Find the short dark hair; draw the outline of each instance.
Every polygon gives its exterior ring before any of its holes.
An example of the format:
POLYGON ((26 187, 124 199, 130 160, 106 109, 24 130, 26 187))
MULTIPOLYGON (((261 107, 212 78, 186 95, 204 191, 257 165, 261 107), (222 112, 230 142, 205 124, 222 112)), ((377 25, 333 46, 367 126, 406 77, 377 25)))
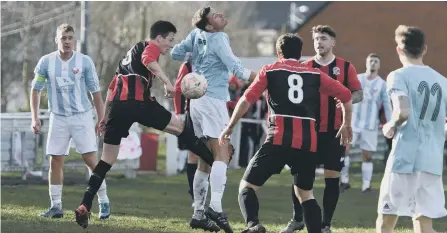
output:
POLYGON ((207 31, 205 27, 206 27, 208 23, 208 19, 207 17, 211 10, 211 8, 210 6, 206 6, 199 9, 194 15, 192 19, 192 25, 204 31, 207 31))
POLYGON ((378 54, 374 53, 370 53, 367 57, 367 59, 370 58, 376 58, 380 60, 380 58, 378 54))
POLYGON ((284 58, 286 59, 290 59, 290 58, 299 60, 301 57, 303 42, 301 38, 296 34, 291 33, 287 33, 285 34, 280 36, 277 40, 276 45, 276 49, 279 56, 284 58))
POLYGON ((421 56, 424 50, 425 44, 425 33, 421 29, 417 27, 404 25, 399 25, 395 31, 395 39, 398 45, 402 45, 402 49, 407 56, 413 58, 417 58, 421 56))
POLYGON ((57 28, 57 32, 73 32, 73 33, 75 32, 73 27, 70 25, 66 23, 64 23, 60 25, 57 28))
POLYGON ((151 28, 150 29, 150 39, 155 39, 157 36, 161 35, 164 39, 165 38, 172 32, 173 33, 177 33, 177 30, 175 26, 171 22, 167 21, 159 20, 152 24, 151 28))
POLYGON ((327 25, 319 25, 312 27, 312 31, 311 29, 312 34, 317 33, 323 33, 327 34, 332 37, 335 38, 336 38, 336 33, 334 29, 327 25))

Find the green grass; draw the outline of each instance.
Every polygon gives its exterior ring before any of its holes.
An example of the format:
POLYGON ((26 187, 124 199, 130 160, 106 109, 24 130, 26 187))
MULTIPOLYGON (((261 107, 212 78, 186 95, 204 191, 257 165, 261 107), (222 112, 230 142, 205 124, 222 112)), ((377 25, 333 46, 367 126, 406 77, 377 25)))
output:
MULTIPOLYGON (((12 185, 2 185, 1 206, 1 232, 16 233, 44 233, 55 232, 60 233, 83 232, 108 233, 117 232, 204 232, 191 230, 187 224, 192 212, 190 197, 187 193, 187 184, 185 175, 170 177, 143 175, 131 180, 125 180, 117 176, 109 176, 108 181, 108 193, 111 200, 112 210, 112 215, 110 219, 105 221, 99 221, 96 214, 98 210, 95 203, 90 226, 85 230, 76 225, 72 211, 79 203, 81 199, 86 186, 80 174, 70 174, 80 177, 78 182, 65 182, 63 197, 65 215, 64 219, 44 219, 37 216, 48 207, 48 189, 45 183, 30 184, 30 180, 25 183, 18 181, 12 185)), ((347 233, 371 233, 375 232, 374 228, 379 185, 381 174, 375 174, 372 192, 363 194, 359 190, 361 185, 359 176, 352 176, 352 182, 353 188, 344 193, 340 197, 337 211, 334 216, 333 227, 334 232, 347 233)), ((292 177, 285 170, 282 174, 272 177, 258 193, 260 202, 260 219, 269 232, 278 232, 287 223, 291 216, 290 182, 292 177)), ((227 184, 223 202, 224 210, 228 212, 232 226, 236 232, 240 232, 244 227, 237 200, 237 189, 243 170, 229 171, 227 184)), ((399 222, 397 232, 411 232, 411 219, 402 217, 399 222)), ((447 217, 434 222, 435 229, 439 232, 447 232, 447 217)), ((315 183, 317 199, 321 206, 324 181, 320 179, 315 183)), ((2 174, 2 180, 13 179, 7 174, 2 174)))

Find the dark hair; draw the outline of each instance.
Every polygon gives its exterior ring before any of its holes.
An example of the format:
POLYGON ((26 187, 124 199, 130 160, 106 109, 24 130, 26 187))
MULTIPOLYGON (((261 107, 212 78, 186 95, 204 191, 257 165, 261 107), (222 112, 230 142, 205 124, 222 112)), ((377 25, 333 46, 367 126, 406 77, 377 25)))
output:
POLYGON ((367 59, 370 58, 376 58, 380 60, 380 58, 378 54, 374 53, 370 53, 367 57, 367 59))
POLYGON ((60 32, 58 31, 63 32, 73 32, 74 34, 74 28, 70 25, 66 23, 64 23, 62 24, 57 27, 57 31, 60 32))
POLYGON ((318 26, 314 26, 311 31, 313 34, 316 33, 322 33, 327 34, 332 37, 335 38, 336 38, 336 33, 334 29, 327 25, 316 25, 318 26))
POLYGON ((209 6, 205 6, 207 7, 203 7, 197 11, 194 15, 192 19, 192 25, 204 31, 208 31, 204 28, 206 27, 208 23, 208 19, 207 17, 211 10, 211 7, 209 6))
POLYGON ((150 39, 154 39, 159 35, 160 35, 164 38, 166 38, 171 32, 173 33, 177 33, 177 29, 176 28, 171 22, 167 21, 159 20, 152 24, 151 28, 150 29, 150 39))
POLYGON ((421 56, 424 50, 425 40, 425 33, 419 28, 413 26, 399 25, 395 31, 395 39, 397 43, 408 57, 417 58, 421 56))
POLYGON ((277 40, 276 45, 276 49, 279 56, 288 59, 290 58, 299 60, 301 57, 302 50, 303 44, 302 39, 296 34, 291 33, 287 33, 285 34, 280 36, 277 40))

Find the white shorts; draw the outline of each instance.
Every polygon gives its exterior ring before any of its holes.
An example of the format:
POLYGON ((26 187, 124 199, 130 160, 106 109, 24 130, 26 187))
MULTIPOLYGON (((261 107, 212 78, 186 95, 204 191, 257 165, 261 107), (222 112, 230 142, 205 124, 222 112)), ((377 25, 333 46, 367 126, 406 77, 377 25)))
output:
POLYGON ((195 134, 199 138, 205 137, 208 138, 218 138, 227 125, 229 121, 229 115, 226 103, 224 100, 222 100, 207 96, 203 96, 202 98, 196 99, 191 100, 190 105, 190 114, 195 134))
POLYGON ((364 129, 360 129, 360 130, 353 131, 353 136, 351 144, 354 146, 358 144, 362 150, 369 151, 376 151, 377 147, 378 135, 378 131, 373 131, 364 129))
POLYGON ((56 115, 52 113, 50 114, 49 125, 49 129, 46 150, 46 155, 68 155, 70 142, 71 138, 73 140, 77 150, 81 154, 97 151, 97 144, 94 119, 92 111, 89 111, 71 116, 66 116, 56 115))
POLYGON ((444 190, 442 180, 442 176, 438 176, 424 172, 420 172, 405 174, 393 173, 386 170, 381 184, 378 205, 378 214, 404 216, 412 217, 415 219, 421 216, 423 216, 434 219, 437 218, 441 218, 447 215, 447 211, 444 206, 445 202, 444 190))

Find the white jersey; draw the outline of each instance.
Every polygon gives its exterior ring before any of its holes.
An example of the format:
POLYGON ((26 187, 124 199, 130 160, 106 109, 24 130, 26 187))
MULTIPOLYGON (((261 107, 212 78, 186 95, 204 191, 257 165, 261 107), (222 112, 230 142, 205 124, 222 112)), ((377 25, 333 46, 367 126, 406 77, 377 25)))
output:
POLYGON ((72 57, 68 61, 63 61, 60 57, 57 51, 46 55, 41 58, 34 70, 35 76, 32 84, 32 88, 39 91, 46 87, 48 93, 49 109, 53 114, 65 116, 71 116, 77 114, 86 112, 93 108, 88 96, 88 92, 93 93, 100 91, 99 81, 94 64, 90 57, 81 53, 73 51, 72 57))
POLYGON ((380 122, 379 115, 379 111, 382 106, 384 107, 386 118, 388 122, 391 116, 391 106, 389 98, 386 92, 386 83, 381 77, 377 76, 375 79, 369 80, 368 79, 367 75, 364 73, 358 75, 359 80, 362 86, 363 92, 363 101, 359 103, 353 104, 352 124, 353 128, 359 130, 363 129, 372 130, 377 130, 380 122))

